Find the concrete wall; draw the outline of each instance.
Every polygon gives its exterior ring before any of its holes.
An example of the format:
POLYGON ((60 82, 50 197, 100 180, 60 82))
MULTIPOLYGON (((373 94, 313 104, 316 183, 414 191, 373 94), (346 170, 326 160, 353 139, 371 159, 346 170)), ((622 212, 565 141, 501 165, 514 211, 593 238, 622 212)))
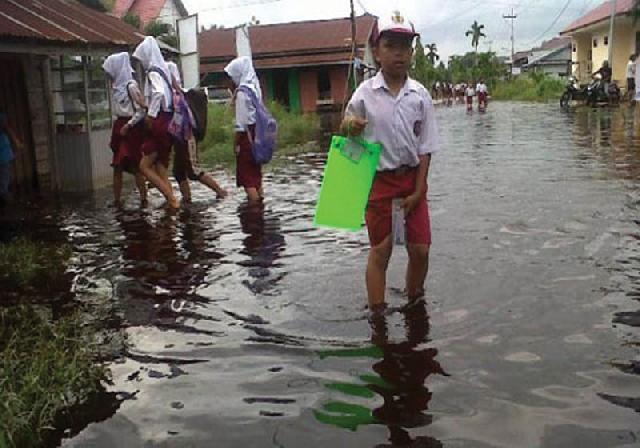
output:
POLYGON ((25 72, 25 79, 29 104, 32 135, 32 140, 34 148, 37 182, 41 192, 51 191, 55 189, 56 180, 54 175, 56 166, 53 160, 55 148, 52 141, 53 129, 51 118, 48 89, 49 66, 47 57, 30 55, 23 57, 25 72))
POLYGON ((177 20, 182 18, 176 5, 174 0, 167 0, 157 19, 159 22, 164 23, 170 24, 177 31, 177 20))
POLYGON ((318 93, 318 74, 316 70, 307 69, 300 72, 300 86, 301 94, 302 112, 306 113, 315 112, 317 107, 318 93))
POLYGON ((111 129, 103 129, 99 130, 92 130, 90 136, 91 158, 91 170, 92 174, 91 185, 92 189, 100 189, 112 185, 113 179, 113 171, 111 166, 112 156, 112 151, 109 146, 111 135, 111 129))
POLYGON ((331 87, 331 92, 334 105, 342 105, 345 100, 346 96, 347 88, 348 66, 337 66, 335 67, 331 67, 329 72, 331 87))
MULTIPOLYGON (((590 74, 602 66, 603 61, 608 59, 609 45, 605 45, 604 38, 609 35, 609 24, 607 22, 572 35, 573 42, 577 47, 577 51, 573 53, 573 61, 579 63, 574 68, 574 72, 583 83, 589 82, 590 74), (597 47, 593 47, 593 39, 597 39, 597 47), (588 53, 591 49, 592 55, 589 61, 588 53), (587 67, 590 60, 592 67, 587 67)), ((613 77, 621 86, 625 85, 627 63, 630 55, 637 51, 635 40, 636 31, 640 31, 640 23, 634 25, 632 19, 627 17, 620 17, 616 19, 613 41, 608 43, 613 45, 613 60, 609 61, 613 69, 613 77)))

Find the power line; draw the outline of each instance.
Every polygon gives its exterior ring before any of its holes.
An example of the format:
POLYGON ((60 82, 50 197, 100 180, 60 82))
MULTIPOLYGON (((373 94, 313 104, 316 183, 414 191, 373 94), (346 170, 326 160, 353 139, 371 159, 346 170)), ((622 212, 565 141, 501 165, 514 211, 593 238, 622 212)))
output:
POLYGON ((565 13, 572 1, 573 0, 567 0, 567 1, 564 6, 547 29, 542 33, 538 36, 530 41, 529 44, 532 44, 536 42, 540 39, 544 37, 556 24, 561 17, 565 13))

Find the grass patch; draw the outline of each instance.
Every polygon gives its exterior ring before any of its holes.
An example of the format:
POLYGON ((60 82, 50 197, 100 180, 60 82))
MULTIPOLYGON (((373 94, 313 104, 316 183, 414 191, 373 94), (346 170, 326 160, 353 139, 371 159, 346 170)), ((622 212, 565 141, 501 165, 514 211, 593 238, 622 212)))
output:
POLYGON ((538 102, 559 101, 560 98, 566 87, 565 81, 552 78, 544 74, 535 73, 531 73, 527 76, 519 76, 511 80, 501 81, 496 84, 491 93, 492 99, 497 100, 504 100, 527 101, 538 102))
POLYGON ((65 409, 83 402, 90 394, 98 389, 99 383, 107 374, 107 369, 96 361, 91 341, 91 330, 83 325, 78 314, 52 322, 34 307, 20 306, 0 310, 0 447, 29 447, 41 445, 57 414, 65 409))
MULTIPOLYGON (((209 104, 208 128, 206 137, 200 146, 200 160, 203 165, 212 166, 218 165, 235 166, 235 155, 233 151, 234 127, 234 111, 230 105, 218 104, 209 104)), ((284 106, 272 101, 267 106, 278 122, 279 129, 278 138, 278 147, 276 155, 289 155, 297 153, 302 145, 317 139, 320 133, 320 120, 316 114, 297 114, 289 112, 284 106)))
POLYGON ((7 287, 25 289, 35 285, 39 288, 45 288, 63 275, 66 269, 66 263, 72 253, 68 246, 58 246, 37 242, 25 238, 21 238, 8 243, 0 243, 0 282, 7 287))

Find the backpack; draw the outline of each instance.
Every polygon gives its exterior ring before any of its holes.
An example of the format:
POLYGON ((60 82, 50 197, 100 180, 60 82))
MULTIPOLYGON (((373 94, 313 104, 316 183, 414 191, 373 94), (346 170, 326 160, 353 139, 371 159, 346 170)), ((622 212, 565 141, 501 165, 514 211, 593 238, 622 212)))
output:
POLYGON ((197 142, 201 142, 206 135, 208 118, 208 99, 206 93, 201 89, 194 88, 189 90, 185 95, 186 100, 192 113, 195 122, 195 126, 193 130, 193 134, 197 142))
POLYGON ((255 137, 253 140, 250 133, 248 134, 252 145, 252 151, 253 157, 256 163, 261 165, 267 163, 271 160, 276 149, 278 127, 277 122, 252 90, 245 86, 240 86, 238 89, 249 96, 256 111, 256 118, 255 137))
POLYGON ((171 83, 163 71, 153 66, 149 71, 159 73, 164 80, 172 93, 172 103, 171 108, 173 113, 172 118, 168 126, 168 133, 178 142, 183 144, 189 141, 195 127, 195 121, 184 95, 181 91, 176 91, 171 83))

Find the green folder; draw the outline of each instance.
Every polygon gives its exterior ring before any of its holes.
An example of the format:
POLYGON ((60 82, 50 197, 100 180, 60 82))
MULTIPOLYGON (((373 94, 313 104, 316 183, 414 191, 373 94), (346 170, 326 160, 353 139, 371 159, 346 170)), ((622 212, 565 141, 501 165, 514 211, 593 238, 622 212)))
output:
POLYGON ((357 231, 363 227, 366 208, 371 189, 378 165, 382 148, 381 144, 367 142, 361 139, 348 138, 340 136, 333 136, 315 214, 314 225, 318 226, 357 231))

